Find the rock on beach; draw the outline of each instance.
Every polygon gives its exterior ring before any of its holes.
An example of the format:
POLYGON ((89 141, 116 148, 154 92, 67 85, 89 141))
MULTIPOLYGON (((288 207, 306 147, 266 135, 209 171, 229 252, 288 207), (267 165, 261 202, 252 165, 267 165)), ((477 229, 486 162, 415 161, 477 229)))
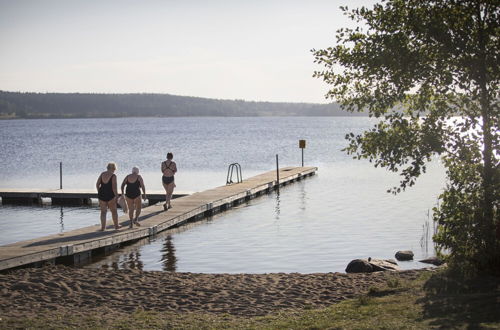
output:
POLYGON ((444 261, 436 257, 430 257, 425 259, 419 260, 419 262, 430 264, 437 266, 440 266, 444 264, 444 261))
POLYGON ((396 262, 393 260, 389 260, 375 259, 370 258, 366 259, 356 259, 351 261, 348 265, 346 269, 346 273, 368 273, 382 271, 399 271, 400 269, 396 262))
POLYGON ((414 253, 410 250, 405 250, 401 251, 397 251, 395 255, 395 258, 399 261, 406 261, 413 260, 414 256, 414 253))

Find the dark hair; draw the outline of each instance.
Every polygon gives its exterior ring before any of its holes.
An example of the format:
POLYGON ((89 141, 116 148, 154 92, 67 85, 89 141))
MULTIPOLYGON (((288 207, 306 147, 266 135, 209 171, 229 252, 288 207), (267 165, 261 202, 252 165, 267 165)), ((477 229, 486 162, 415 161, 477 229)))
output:
POLYGON ((167 159, 169 159, 169 160, 173 158, 173 154, 170 152, 168 153, 167 154, 167 159))

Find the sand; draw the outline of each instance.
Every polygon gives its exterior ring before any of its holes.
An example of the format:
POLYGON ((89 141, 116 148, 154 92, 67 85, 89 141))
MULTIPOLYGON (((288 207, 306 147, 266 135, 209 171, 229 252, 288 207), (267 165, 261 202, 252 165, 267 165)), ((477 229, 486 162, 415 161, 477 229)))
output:
POLYGON ((382 272, 367 274, 324 273, 312 274, 286 273, 263 274, 211 274, 177 273, 131 270, 81 269, 64 266, 53 266, 36 269, 22 269, 0 274, 0 315, 7 317, 33 317, 45 311, 54 311, 80 314, 97 313, 129 313, 138 309, 160 311, 218 313, 228 313, 233 315, 250 316, 264 315, 288 309, 325 307, 335 303, 367 292, 370 287, 386 286, 388 275, 410 280, 418 277, 423 270, 415 270, 396 272, 382 272))

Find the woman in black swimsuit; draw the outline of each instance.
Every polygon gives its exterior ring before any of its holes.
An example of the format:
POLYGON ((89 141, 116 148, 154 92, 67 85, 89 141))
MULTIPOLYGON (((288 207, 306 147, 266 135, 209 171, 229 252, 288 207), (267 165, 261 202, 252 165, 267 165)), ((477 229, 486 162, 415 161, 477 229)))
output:
POLYGON ((101 227, 100 231, 104 231, 106 227, 106 217, 107 209, 109 208, 111 212, 114 225, 115 229, 119 229, 117 207, 117 199, 118 195, 117 190, 117 181, 116 176, 114 173, 116 170, 116 164, 112 162, 107 164, 107 171, 101 173, 96 183, 96 188, 98 192, 99 204, 101 212, 100 217, 101 223, 101 227))
POLYGON ((162 181, 166 194, 166 201, 164 205, 164 210, 167 210, 172 207, 170 201, 173 194, 173 191, 176 186, 174 180, 174 176, 177 171, 176 163, 172 161, 173 155, 170 151, 167 155, 167 160, 161 163, 161 170, 163 174, 162 181))
POLYGON ((125 185, 126 189, 125 195, 127 204, 129 210, 129 214, 130 222, 129 228, 132 228, 134 223, 138 226, 140 226, 138 219, 141 212, 142 205, 141 200, 141 188, 143 193, 142 197, 145 201, 146 197, 145 185, 142 178, 139 174, 139 167, 132 167, 132 173, 126 176, 121 186, 121 191, 123 196, 125 185), (134 209, 135 211, 135 219, 134 216, 134 209))

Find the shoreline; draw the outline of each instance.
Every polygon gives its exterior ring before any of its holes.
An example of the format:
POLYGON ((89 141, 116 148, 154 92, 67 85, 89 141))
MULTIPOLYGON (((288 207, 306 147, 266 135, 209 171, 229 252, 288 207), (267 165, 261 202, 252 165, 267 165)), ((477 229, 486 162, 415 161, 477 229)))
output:
POLYGON ((138 115, 140 116, 132 115, 108 116, 40 116, 24 117, 0 116, 0 121, 21 120, 37 120, 44 119, 42 120, 61 119, 125 119, 129 118, 140 119, 177 118, 274 118, 295 117, 302 118, 317 117, 324 118, 322 117, 353 118, 369 118, 369 115, 357 115, 353 116, 348 114, 344 115, 313 115, 302 114, 298 115, 160 115, 152 116, 138 115))
POLYGON ((225 274, 171 273, 156 271, 89 269, 64 266, 50 266, 52 267, 20 269, 0 274, 0 306, 1 315, 7 317, 34 317, 46 311, 83 315, 118 314, 129 314, 137 310, 184 313, 225 313, 237 316, 262 316, 286 310, 306 308, 322 308, 367 293, 371 288, 386 286, 389 279, 414 280, 424 272, 433 272, 433 269, 406 270, 394 272, 356 273, 318 273, 310 274, 288 273, 250 274, 225 274))

